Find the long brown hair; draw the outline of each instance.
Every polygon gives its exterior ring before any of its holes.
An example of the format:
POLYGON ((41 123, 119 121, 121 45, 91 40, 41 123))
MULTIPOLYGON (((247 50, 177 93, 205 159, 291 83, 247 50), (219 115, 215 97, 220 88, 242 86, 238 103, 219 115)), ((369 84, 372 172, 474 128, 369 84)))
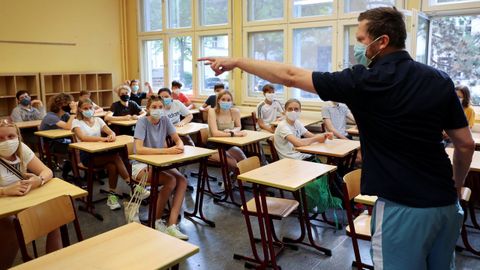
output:
POLYGON ((92 105, 93 107, 93 103, 91 99, 87 98, 80 98, 77 107, 77 113, 76 118, 80 120, 84 120, 84 118, 83 114, 79 111, 82 105, 86 103, 92 105))
POLYGON ((471 97, 469 88, 467 86, 463 85, 457 85, 455 88, 456 91, 460 91, 463 94, 462 107, 465 108, 469 107, 471 101, 471 97))
POLYGON ((70 102, 74 100, 73 96, 69 94, 64 93, 60 93, 56 95, 51 97, 49 101, 49 111, 53 112, 54 113, 58 113, 62 107, 67 105, 71 103, 70 102))
POLYGON ((233 104, 233 97, 231 93, 227 90, 224 90, 219 92, 217 98, 216 96, 216 101, 215 112, 218 113, 220 112, 220 107, 219 102, 221 98, 225 95, 229 95, 231 97, 232 101, 233 104))

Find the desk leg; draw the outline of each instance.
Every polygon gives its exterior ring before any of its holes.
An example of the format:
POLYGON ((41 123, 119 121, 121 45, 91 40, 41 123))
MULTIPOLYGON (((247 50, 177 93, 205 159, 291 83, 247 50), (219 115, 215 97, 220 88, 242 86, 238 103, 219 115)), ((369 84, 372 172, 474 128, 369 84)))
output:
POLYGON ((95 156, 91 154, 90 159, 91 159, 88 165, 88 169, 87 176, 88 174, 87 181, 87 190, 88 192, 86 204, 85 208, 79 207, 79 210, 84 211, 86 211, 91 214, 96 218, 101 221, 103 221, 103 216, 97 213, 95 213, 95 211, 93 203, 93 176, 94 170, 93 165, 94 167, 95 156))
MULTIPOLYGON (((261 211, 260 212, 265 223, 265 229, 267 238, 268 250, 269 250, 268 254, 270 254, 269 262, 270 266, 274 269, 279 269, 279 266, 277 266, 276 257, 276 253, 274 247, 274 242, 272 234, 273 227, 272 229, 273 224, 274 223, 270 222, 270 217, 268 213, 268 206, 266 200, 266 187, 262 185, 260 185, 260 194, 259 198, 261 202, 261 208, 257 207, 260 206, 256 197, 256 205, 257 209, 261 209, 261 211)), ((283 249, 283 247, 280 248, 283 249)), ((266 260, 267 262, 267 257, 266 260)))
POLYGON ((215 203, 222 202, 231 203, 237 206, 240 206, 240 204, 236 203, 234 199, 233 192, 233 188, 231 180, 229 173, 229 170, 227 160, 226 152, 225 147, 227 146, 220 145, 218 149, 219 154, 220 158, 220 162, 222 165, 222 175, 224 183, 224 187, 225 191, 224 192, 225 196, 222 198, 214 197, 214 201, 215 203), (229 202, 228 200, 229 196, 231 201, 229 202))
POLYGON ((203 203, 205 188, 205 182, 208 181, 207 166, 207 158, 202 158, 200 162, 198 178, 197 183, 197 189, 196 193, 195 204, 193 212, 184 212, 185 217, 190 219, 195 218, 199 218, 211 227, 215 227, 215 223, 209 220, 204 216, 203 209, 203 203))
POLYGON ((155 229, 156 213, 157 204, 158 196, 158 182, 159 168, 155 166, 152 166, 152 170, 151 189, 150 197, 149 214, 149 223, 148 221, 149 226, 155 229))

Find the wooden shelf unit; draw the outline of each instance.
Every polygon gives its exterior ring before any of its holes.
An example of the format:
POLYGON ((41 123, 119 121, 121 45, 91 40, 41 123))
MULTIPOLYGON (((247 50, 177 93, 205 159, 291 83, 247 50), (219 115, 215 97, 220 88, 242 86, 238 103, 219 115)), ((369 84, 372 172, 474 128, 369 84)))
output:
POLYGON ((86 73, 40 73, 41 84, 43 92, 42 93, 43 99, 47 104, 51 96, 60 93, 67 93, 72 95, 78 101, 80 91, 85 90, 91 92, 91 99, 97 104, 102 107, 110 107, 113 101, 113 84, 112 73, 102 72, 97 73, 93 72, 86 73))
POLYGON ((10 115, 12 111, 17 105, 16 92, 20 90, 24 90, 28 91, 32 99, 37 99, 41 98, 40 90, 39 77, 38 73, 11 73, 9 74, 0 74, 0 117, 6 117, 10 115))

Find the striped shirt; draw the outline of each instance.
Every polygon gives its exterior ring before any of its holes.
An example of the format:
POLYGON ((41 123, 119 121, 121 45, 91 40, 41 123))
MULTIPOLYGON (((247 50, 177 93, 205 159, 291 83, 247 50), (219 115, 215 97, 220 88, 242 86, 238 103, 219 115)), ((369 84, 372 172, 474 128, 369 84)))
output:
MULTIPOLYGON (((257 106, 256 114, 258 119, 262 119, 265 124, 270 125, 270 123, 275 121, 282 113, 284 111, 282 105, 279 101, 275 100, 274 100, 271 105, 268 104, 264 101, 260 102, 257 106)), ((260 128, 257 124, 257 129, 261 129, 260 128)))
POLYGON ((348 134, 346 130, 347 122, 347 117, 350 113, 350 110, 345 104, 339 103, 336 105, 323 107, 322 111, 322 115, 324 119, 330 119, 334 128, 341 134, 345 136, 349 135, 348 134))

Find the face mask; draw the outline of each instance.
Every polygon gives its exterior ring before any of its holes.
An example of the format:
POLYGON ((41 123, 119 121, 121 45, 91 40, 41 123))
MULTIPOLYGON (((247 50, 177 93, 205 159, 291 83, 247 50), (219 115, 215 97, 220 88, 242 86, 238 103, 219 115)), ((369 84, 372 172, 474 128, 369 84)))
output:
POLYGON ((125 102, 129 101, 130 97, 129 95, 122 95, 121 94, 120 99, 125 102))
POLYGON ((69 105, 64 105, 66 106, 62 106, 62 110, 67 113, 70 113, 71 109, 69 105))
POLYGON ((300 116, 300 112, 290 111, 291 112, 286 112, 286 116, 289 120, 294 121, 296 121, 300 116))
POLYGON ((133 87, 132 85, 132 91, 136 92, 137 91, 139 90, 139 86, 138 85, 134 85, 133 87))
POLYGON ((31 99, 28 97, 24 97, 26 98, 23 98, 20 102, 21 105, 25 106, 29 106, 31 103, 31 99))
POLYGON ((173 100, 172 98, 165 98, 163 99, 164 105, 168 106, 172 104, 173 100))
POLYGON ((266 99, 271 102, 275 100, 275 94, 273 93, 266 93, 265 96, 266 99))
POLYGON ((231 109, 232 105, 232 102, 220 102, 219 104, 221 109, 223 110, 227 110, 231 109))
POLYGON ((164 114, 163 110, 161 109, 154 109, 150 111, 150 115, 155 119, 157 120, 161 118, 164 114))
POLYGON ((0 143, 0 156, 5 157, 9 157, 13 155, 17 150, 19 145, 19 141, 17 137, 16 139, 13 139, 5 141, 0 143))
POLYGON ((87 118, 90 118, 94 116, 94 110, 90 109, 91 110, 86 110, 82 111, 82 115, 87 118))
POLYGON ((371 44, 366 45, 361 43, 357 44, 354 45, 354 57, 358 64, 364 65, 364 66, 368 67, 376 56, 381 52, 381 50, 379 51, 370 59, 366 56, 366 52, 369 46, 380 39, 383 36, 380 36, 370 43, 371 44))

